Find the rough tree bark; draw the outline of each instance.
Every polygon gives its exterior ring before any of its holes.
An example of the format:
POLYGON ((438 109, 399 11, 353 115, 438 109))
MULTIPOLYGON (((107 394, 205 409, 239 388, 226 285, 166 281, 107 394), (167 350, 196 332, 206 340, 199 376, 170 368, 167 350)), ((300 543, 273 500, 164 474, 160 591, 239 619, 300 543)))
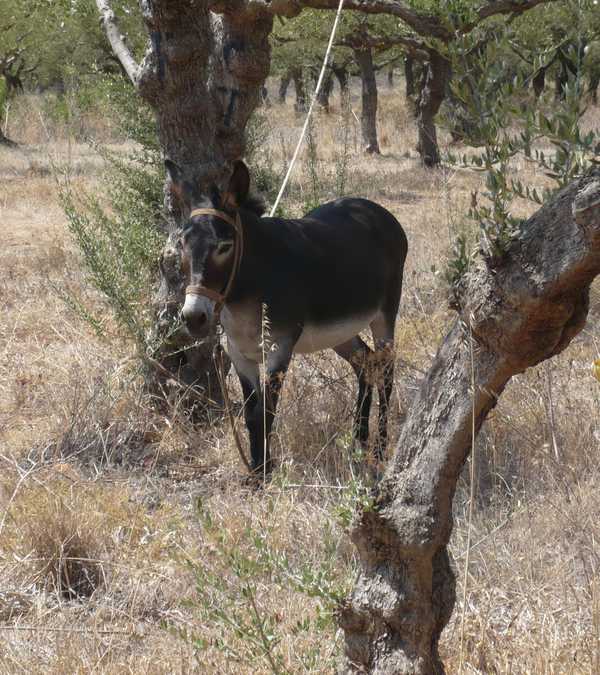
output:
POLYGON ((452 527, 452 502, 459 474, 471 447, 473 427, 477 432, 512 376, 563 351, 583 327, 587 316, 590 283, 600 272, 600 168, 571 184, 523 223, 501 260, 483 262, 464 279, 458 296, 459 317, 442 343, 409 414, 396 450, 377 491, 374 509, 358 512, 351 534, 360 556, 361 572, 351 596, 340 610, 340 623, 345 632, 345 672, 368 672, 383 675, 444 673, 438 652, 438 640, 451 615, 455 600, 455 579, 447 549, 452 527))
POLYGON ((366 143, 365 152, 369 154, 380 154, 377 133, 377 123, 376 123, 378 99, 377 86, 373 64, 372 51, 370 47, 359 46, 353 49, 355 59, 359 67, 361 76, 362 90, 361 127, 364 142, 366 143))
POLYGON ((444 99, 451 74, 450 62, 436 50, 429 49, 429 57, 424 78, 423 86, 417 104, 418 150, 425 166, 432 167, 440 164, 440 154, 438 145, 435 118, 444 99))
MULTIPOLYGON (((272 15, 258 8, 220 0, 141 0, 140 5, 149 37, 145 59, 138 65, 121 36, 109 0, 96 0, 104 28, 113 50, 139 93, 155 111, 160 143, 165 156, 181 166, 187 180, 192 181, 207 192, 211 185, 223 186, 232 162, 243 156, 245 147, 245 128, 249 117, 260 101, 260 92, 269 70, 270 60, 269 34, 272 28, 272 15)), ((183 213, 183 204, 178 204, 167 183, 165 187, 165 201, 168 218, 165 228, 168 236, 161 260, 161 282, 158 294, 159 316, 158 329, 165 334, 171 331, 183 299, 185 281, 182 272, 178 229, 183 213)), ((162 366, 185 383, 201 386, 212 400, 220 397, 212 358, 214 336, 209 336, 204 345, 190 349, 189 338, 182 332, 170 337, 161 361, 162 366)))

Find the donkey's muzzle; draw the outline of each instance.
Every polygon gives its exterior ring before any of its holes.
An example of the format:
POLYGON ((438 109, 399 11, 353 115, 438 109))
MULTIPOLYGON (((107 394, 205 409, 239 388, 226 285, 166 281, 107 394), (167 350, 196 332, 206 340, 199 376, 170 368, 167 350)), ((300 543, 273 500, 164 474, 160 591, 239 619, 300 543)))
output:
POLYGON ((196 337, 202 337, 207 332, 208 326, 208 317, 206 313, 200 313, 188 316, 182 314, 183 321, 190 334, 196 337))
POLYGON ((186 295, 185 303, 181 314, 182 320, 189 333, 194 337, 199 338, 205 337, 208 333, 209 329, 210 318, 212 314, 212 304, 205 298, 192 295, 186 295))

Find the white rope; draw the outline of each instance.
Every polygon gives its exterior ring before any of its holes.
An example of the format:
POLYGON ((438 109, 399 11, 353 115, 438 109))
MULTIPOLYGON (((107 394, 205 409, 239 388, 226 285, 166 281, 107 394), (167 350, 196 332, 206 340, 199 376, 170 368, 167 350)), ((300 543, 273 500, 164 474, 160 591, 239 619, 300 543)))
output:
POLYGON ((302 131, 289 166, 282 184, 274 204, 269 215, 273 218, 287 185, 304 139, 316 100, 320 90, 328 63, 342 9, 344 4, 344 0, 340 0, 333 25, 327 48, 322 66, 317 83, 305 121, 302 131))

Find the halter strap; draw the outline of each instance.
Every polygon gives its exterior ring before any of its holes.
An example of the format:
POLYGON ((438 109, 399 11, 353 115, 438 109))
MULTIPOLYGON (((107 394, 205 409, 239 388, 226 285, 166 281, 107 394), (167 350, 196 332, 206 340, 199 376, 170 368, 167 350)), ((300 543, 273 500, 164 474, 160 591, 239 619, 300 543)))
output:
POLYGON ((208 208, 199 208, 191 210, 190 218, 199 215, 212 215, 230 224, 234 229, 237 236, 234 238, 234 260, 229 279, 223 291, 219 292, 202 285, 196 284, 188 285, 185 290, 186 295, 194 295, 207 297, 215 303, 214 315, 217 325, 220 320, 220 314, 234 283, 240 268, 243 252, 243 232, 239 212, 236 211, 235 220, 225 212, 219 210, 208 208))
POLYGON ((230 216, 226 213, 222 211, 210 208, 198 208, 192 210, 189 217, 191 218, 198 215, 213 215, 224 221, 229 223, 238 232, 242 229, 239 221, 239 215, 236 211, 236 216, 235 220, 230 216))

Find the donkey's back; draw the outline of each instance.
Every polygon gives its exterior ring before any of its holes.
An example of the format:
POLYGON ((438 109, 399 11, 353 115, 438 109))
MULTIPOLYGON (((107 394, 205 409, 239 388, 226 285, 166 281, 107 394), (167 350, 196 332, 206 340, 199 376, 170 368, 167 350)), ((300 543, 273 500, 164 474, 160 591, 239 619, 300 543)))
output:
MULTIPOLYGON (((267 237, 270 241, 268 256, 269 264, 262 290, 266 292, 264 299, 274 320, 302 321, 309 333, 332 324, 333 333, 339 328, 344 335, 349 331, 336 324, 352 323, 359 327, 354 334, 369 324, 379 311, 395 317, 401 293, 403 268, 407 252, 406 236, 400 224, 392 214, 382 207, 366 199, 344 198, 322 205, 297 220, 262 219, 267 237)), ((335 336, 324 337, 312 346, 305 340, 301 340, 294 351, 310 351, 336 345, 335 336)))

